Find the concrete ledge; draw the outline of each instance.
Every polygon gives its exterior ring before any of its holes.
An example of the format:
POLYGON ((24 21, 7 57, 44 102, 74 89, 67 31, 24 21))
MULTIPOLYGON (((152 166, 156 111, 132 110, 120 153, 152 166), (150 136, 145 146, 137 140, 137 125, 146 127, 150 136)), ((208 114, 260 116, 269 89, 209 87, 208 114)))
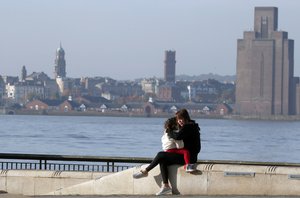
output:
POLYGON ((32 195, 39 195, 48 193, 54 191, 58 189, 65 188, 71 186, 107 175, 107 173, 80 172, 70 172, 52 171, 30 170, 0 170, 0 191, 7 192, 11 194, 32 195))
MULTIPOLYGON (((172 166, 169 168, 170 176, 170 182, 174 190, 178 190, 183 195, 257 195, 286 196, 298 196, 300 193, 300 167, 271 166, 261 165, 242 165, 214 164, 204 163, 197 166, 198 171, 192 174, 186 173, 182 166, 172 166)), ((62 172, 58 175, 53 172, 46 173, 37 171, 21 173, 22 171, 7 173, 5 181, 2 173, 0 180, 0 190, 5 190, 9 193, 19 192, 15 194, 34 195, 153 195, 158 191, 161 185, 161 177, 158 166, 150 172, 148 177, 137 179, 132 179, 132 174, 140 170, 137 168, 133 168, 120 172, 108 175, 87 173, 66 172, 62 172), (18 188, 23 189, 18 191, 18 188), (6 188, 1 187, 6 186, 6 188)))
MULTIPOLYGON (((174 190, 178 190, 183 195, 300 195, 300 189, 300 167, 284 167, 268 166, 246 165, 207 164, 200 164, 197 168, 199 171, 193 174, 186 173, 183 167, 175 166, 171 166, 169 170, 171 176, 170 181, 174 190)), ((119 195, 153 195, 159 190, 161 183, 161 178, 158 166, 150 172, 149 177, 138 179, 133 179, 132 174, 140 170, 138 168, 134 168, 98 179, 55 191, 48 194, 55 195, 110 195, 114 194, 119 195)))

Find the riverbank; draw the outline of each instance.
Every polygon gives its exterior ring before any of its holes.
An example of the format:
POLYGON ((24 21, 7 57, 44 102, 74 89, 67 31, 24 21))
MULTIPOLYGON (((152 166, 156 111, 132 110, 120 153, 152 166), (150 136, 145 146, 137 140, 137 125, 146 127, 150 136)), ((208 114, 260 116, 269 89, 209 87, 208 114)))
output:
POLYGON ((279 121, 300 121, 300 115, 227 115, 223 116, 223 119, 242 120, 262 120, 279 121))
MULTIPOLYGON (((175 115, 175 113, 168 113, 164 112, 147 115, 145 113, 129 112, 125 112, 117 111, 109 112, 89 111, 69 111, 65 112, 57 111, 42 111, 22 110, 15 110, 12 112, 11 110, 11 114, 7 112, 3 114, 15 115, 35 115, 56 116, 89 116, 110 117, 138 117, 167 118, 175 115)), ((190 113, 191 117, 196 118, 218 119, 222 119, 226 118, 225 116, 212 114, 211 115, 205 114, 194 113, 190 113)))
MULTIPOLYGON (((70 111, 66 112, 52 111, 49 112, 41 111, 19 110, 16 110, 12 113, 15 115, 34 115, 57 116, 91 116, 114 117, 138 117, 167 118, 175 115, 173 114, 175 113, 160 113, 152 114, 148 116, 143 113, 123 112, 108 112, 86 111, 70 111)), ((195 113, 191 112, 190 114, 192 118, 197 119, 219 119, 242 120, 259 120, 282 121, 300 121, 300 115, 237 115, 231 114, 227 115, 207 114, 203 114, 195 113)))

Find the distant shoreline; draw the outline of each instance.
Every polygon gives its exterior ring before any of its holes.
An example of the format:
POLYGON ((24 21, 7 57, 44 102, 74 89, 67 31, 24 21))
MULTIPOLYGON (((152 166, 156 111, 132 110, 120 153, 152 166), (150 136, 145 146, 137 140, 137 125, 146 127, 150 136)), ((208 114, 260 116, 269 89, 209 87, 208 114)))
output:
MULTIPOLYGON (((96 112, 92 111, 86 112, 75 111, 65 112, 56 112, 34 111, 26 111, 22 110, 22 111, 18 110, 20 111, 15 111, 15 115, 34 115, 57 116, 90 116, 123 117, 139 117, 162 118, 167 118, 175 115, 171 113, 166 113, 152 114, 148 116, 147 115, 143 113, 121 112, 96 112)), ((219 119, 242 120, 253 120, 276 121, 300 121, 300 115, 288 115, 290 116, 282 115, 272 115, 268 116, 258 115, 216 115, 196 114, 192 113, 190 114, 192 118, 213 119, 219 119)), ((1 113, 4 114, 6 113, 1 113)))

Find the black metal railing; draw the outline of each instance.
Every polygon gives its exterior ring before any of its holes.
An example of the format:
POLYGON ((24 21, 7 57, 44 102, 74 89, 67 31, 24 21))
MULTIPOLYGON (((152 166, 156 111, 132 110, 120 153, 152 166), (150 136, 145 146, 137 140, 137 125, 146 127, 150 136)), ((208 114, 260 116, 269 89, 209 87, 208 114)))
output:
POLYGON ((151 162, 151 158, 141 158, 119 157, 110 157, 88 156, 62 155, 31 154, 7 153, 0 153, 0 170, 42 170, 65 171, 82 171, 105 172, 116 172, 128 169, 142 163, 147 163, 151 162))
MULTIPOLYGON (((81 171, 104 172, 116 172, 124 170, 142 164, 150 163, 152 160, 151 158, 131 157, 108 157, 90 156, 68 155, 58 155, 36 154, 3 153, 0 153, 0 170, 42 170, 65 171, 81 171)), ((254 165, 275 166, 300 167, 300 163, 273 162, 261 162, 243 161, 221 160, 201 160, 196 163, 211 164, 211 165, 216 164, 241 165, 254 165)))

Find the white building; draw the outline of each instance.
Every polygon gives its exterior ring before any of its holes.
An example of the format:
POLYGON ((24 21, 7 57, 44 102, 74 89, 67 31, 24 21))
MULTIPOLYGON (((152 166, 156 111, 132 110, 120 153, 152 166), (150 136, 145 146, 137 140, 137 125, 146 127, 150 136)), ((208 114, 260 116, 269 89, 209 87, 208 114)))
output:
POLYGON ((9 82, 6 86, 6 88, 7 98, 12 99, 14 102, 19 103, 24 103, 26 102, 33 97, 38 97, 36 98, 44 99, 45 94, 44 87, 45 86, 39 85, 34 85, 18 84, 10 85, 9 82))
POLYGON ((153 79, 153 78, 151 79, 143 79, 141 82, 142 90, 146 93, 148 93, 157 94, 158 92, 159 81, 157 79, 153 79))

